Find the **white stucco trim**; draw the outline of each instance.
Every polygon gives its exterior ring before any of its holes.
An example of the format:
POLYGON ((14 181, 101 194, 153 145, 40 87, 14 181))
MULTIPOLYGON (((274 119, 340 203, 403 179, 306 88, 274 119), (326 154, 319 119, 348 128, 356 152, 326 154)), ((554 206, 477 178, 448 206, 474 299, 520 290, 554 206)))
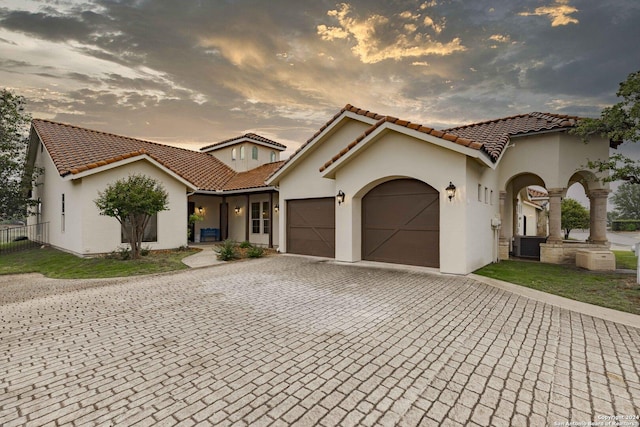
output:
POLYGON ((265 182, 269 185, 276 183, 284 176, 312 151, 314 150, 319 141, 320 141, 335 131, 335 129, 343 124, 345 119, 349 119, 369 124, 372 126, 379 121, 378 120, 349 111, 344 111, 339 117, 335 119, 320 133, 303 147, 300 151, 296 153, 278 170, 265 182))
POLYGON ((248 137, 243 137, 236 139, 211 147, 204 149, 199 150, 204 153, 215 151, 228 147, 246 142, 249 142, 257 145, 261 145, 270 148, 280 151, 284 151, 286 149, 281 146, 269 143, 248 137))
POLYGON ((261 187, 244 189, 234 190, 197 190, 192 194, 209 195, 214 195, 219 196, 232 195, 252 193, 269 192, 274 191, 278 192, 278 188, 273 186, 266 187, 261 187))
POLYGON ((175 179, 186 186, 190 191, 196 191, 198 187, 152 158, 146 154, 140 154, 142 155, 135 156, 105 165, 94 168, 75 174, 68 174, 62 177, 65 180, 71 181, 94 175, 105 171, 140 161, 147 161, 175 179))
POLYGON ((375 140, 387 131, 392 131, 406 135, 455 152, 460 153, 474 159, 478 160, 481 164, 495 170, 496 165, 485 155, 480 150, 474 149, 421 132, 389 122, 385 122, 378 127, 350 150, 325 169, 322 173, 322 177, 331 179, 335 178, 336 172, 360 152, 366 148, 369 143, 375 140))

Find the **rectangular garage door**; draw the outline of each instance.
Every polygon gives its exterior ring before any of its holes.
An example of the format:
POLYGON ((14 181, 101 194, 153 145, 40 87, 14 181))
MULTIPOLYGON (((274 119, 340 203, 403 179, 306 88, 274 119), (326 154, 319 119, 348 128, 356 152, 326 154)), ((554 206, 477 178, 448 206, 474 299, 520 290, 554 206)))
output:
POLYGON ((291 253, 335 258, 335 197, 325 198, 290 200, 287 203, 287 252, 291 253))

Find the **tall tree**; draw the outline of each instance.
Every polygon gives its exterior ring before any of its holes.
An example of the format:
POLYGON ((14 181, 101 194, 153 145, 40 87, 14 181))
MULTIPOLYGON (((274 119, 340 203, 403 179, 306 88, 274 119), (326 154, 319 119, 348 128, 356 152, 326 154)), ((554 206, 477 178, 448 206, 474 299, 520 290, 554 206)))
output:
POLYGON ((615 193, 610 197, 615 207, 615 214, 617 218, 626 219, 640 219, 640 186, 628 182, 626 182, 619 186, 615 193))
POLYGON ((588 210, 577 201, 569 198, 562 199, 561 208, 561 227, 565 232, 564 236, 565 240, 569 238, 570 231, 574 229, 585 229, 590 227, 590 215, 588 210))
POLYGON ((25 175, 26 156, 28 144, 28 135, 31 116, 25 112, 25 101, 24 97, 17 95, 4 88, 0 93, 0 219, 11 219, 24 218, 27 214, 27 209, 29 204, 28 191, 35 180, 38 171, 30 171, 25 175))
POLYGON ((109 185, 103 192, 99 192, 95 203, 102 215, 113 217, 118 220, 131 247, 132 259, 140 258, 140 252, 145 230, 152 216, 161 211, 166 210, 168 203, 168 195, 160 183, 154 179, 143 175, 135 174, 109 185))
MULTIPOLYGON (((625 81, 620 83, 619 89, 615 95, 622 97, 621 101, 602 110, 600 117, 595 119, 589 118, 582 119, 572 131, 572 133, 579 135, 586 141, 593 135, 598 135, 616 142, 640 142, 640 70, 630 74, 625 81)), ((608 161, 592 161, 588 163, 589 167, 600 172, 609 172, 610 176, 605 181, 625 180, 636 184, 640 183, 640 163, 621 154, 611 155, 608 161)))

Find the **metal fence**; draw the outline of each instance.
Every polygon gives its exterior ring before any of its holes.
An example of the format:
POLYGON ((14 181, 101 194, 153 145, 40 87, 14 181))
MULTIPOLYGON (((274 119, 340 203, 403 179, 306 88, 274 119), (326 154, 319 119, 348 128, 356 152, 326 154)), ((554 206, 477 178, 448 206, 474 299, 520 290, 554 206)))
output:
POLYGON ((18 252, 30 248, 49 244, 49 222, 23 226, 11 227, 0 229, 0 254, 4 254, 14 252, 18 252))

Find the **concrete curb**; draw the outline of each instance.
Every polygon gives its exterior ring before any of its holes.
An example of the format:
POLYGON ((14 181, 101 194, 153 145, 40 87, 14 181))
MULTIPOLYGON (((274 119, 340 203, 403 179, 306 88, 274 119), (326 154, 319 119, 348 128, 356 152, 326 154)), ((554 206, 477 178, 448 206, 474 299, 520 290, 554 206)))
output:
POLYGON ((640 316, 594 305, 581 302, 532 289, 526 287, 503 281, 474 274, 469 274, 468 277, 485 284, 498 288, 551 305, 579 313, 625 325, 640 329, 640 316))

